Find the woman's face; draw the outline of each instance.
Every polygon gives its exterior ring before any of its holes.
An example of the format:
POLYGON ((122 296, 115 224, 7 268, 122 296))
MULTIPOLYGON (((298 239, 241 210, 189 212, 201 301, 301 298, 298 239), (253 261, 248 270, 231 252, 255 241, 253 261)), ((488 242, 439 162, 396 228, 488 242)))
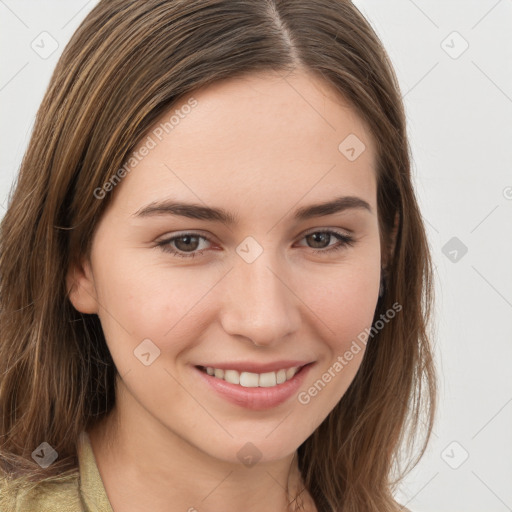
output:
POLYGON ((69 294, 74 306, 82 312, 98 314, 118 373, 118 405, 125 417, 137 418, 138 429, 147 435, 171 434, 211 456, 229 462, 270 461, 290 455, 320 425, 346 391, 361 363, 365 345, 352 343, 371 325, 378 297, 381 258, 376 203, 376 154, 369 131, 354 111, 323 82, 303 72, 284 77, 268 74, 218 82, 187 97, 160 118, 138 147, 137 163, 113 190, 114 198, 95 231, 90 260, 73 272, 79 286, 69 294), (198 367, 217 368, 211 377, 198 367), (293 369, 308 364, 287 382, 293 369), (311 207, 339 201, 338 207, 311 207))

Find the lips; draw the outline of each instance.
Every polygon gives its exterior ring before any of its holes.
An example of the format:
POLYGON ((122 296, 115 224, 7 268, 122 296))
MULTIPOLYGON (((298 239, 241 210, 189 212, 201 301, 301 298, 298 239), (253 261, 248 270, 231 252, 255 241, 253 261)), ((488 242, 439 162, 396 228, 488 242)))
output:
MULTIPOLYGON (((199 366, 193 367, 196 374, 209 390, 213 391, 216 395, 221 397, 235 405, 253 410, 263 410, 275 407, 286 402, 297 393, 314 364, 310 363, 303 364, 299 363, 301 366, 291 379, 279 384, 270 386, 246 387, 239 384, 234 384, 217 377, 210 375, 199 366)), ((227 364, 223 366, 229 366, 244 369, 251 365, 241 365, 227 364)), ((287 366, 280 366, 284 362, 279 362, 277 366, 281 369, 287 366)), ((272 366, 266 365, 263 368, 276 367, 276 363, 272 366)), ((256 367, 261 370, 262 365, 256 366, 252 364, 252 368, 256 367)))

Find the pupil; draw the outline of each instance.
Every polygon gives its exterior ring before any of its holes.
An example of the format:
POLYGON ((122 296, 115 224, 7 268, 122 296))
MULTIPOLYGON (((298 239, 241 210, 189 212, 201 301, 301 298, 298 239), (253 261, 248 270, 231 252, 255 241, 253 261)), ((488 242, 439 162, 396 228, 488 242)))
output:
POLYGON ((315 233, 309 236, 313 237, 315 239, 314 242, 317 243, 321 242, 322 241, 317 239, 319 238, 324 238, 324 242, 326 241, 325 238, 329 238, 327 237, 331 236, 327 233, 315 233))
POLYGON ((197 243, 198 237, 196 236, 184 235, 176 240, 175 242, 178 249, 183 250, 179 246, 183 240, 184 241, 185 241, 183 245, 183 249, 191 249, 193 250, 197 248, 196 247, 192 247, 194 245, 194 238, 196 241, 196 245, 197 243), (192 242, 192 246, 191 245, 191 240, 192 242))

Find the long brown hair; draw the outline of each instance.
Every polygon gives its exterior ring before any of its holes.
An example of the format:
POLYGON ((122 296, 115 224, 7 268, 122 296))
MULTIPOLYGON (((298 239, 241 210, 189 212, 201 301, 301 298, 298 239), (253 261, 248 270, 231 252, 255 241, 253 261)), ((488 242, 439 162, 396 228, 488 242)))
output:
POLYGON ((385 292, 376 309, 374 322, 397 302, 403 310, 369 339, 362 363, 346 394, 312 435, 298 448, 299 466, 305 483, 320 512, 398 511, 393 492, 404 473, 398 455, 400 447, 409 447, 410 470, 424 453, 433 427, 436 389, 429 323, 433 301, 432 266, 425 230, 411 182, 410 153, 399 86, 391 64, 375 32, 354 5, 346 0, 101 0, 81 24, 62 53, 36 117, 35 126, 0 230, 0 384, 1 432, 0 461, 2 472, 18 481, 36 482, 77 471, 77 435, 107 415, 114 405, 116 371, 97 316, 79 313, 69 302, 65 270, 89 252, 94 231, 114 192, 99 200, 97 192, 117 172, 157 118, 197 88, 219 80, 250 73, 306 69, 335 87, 347 99, 370 128, 378 148, 377 201, 381 239, 386 268, 385 292), (31 453, 45 440, 58 452, 58 459, 45 470, 34 463, 31 453), (391 251, 395 217, 396 243, 391 251))

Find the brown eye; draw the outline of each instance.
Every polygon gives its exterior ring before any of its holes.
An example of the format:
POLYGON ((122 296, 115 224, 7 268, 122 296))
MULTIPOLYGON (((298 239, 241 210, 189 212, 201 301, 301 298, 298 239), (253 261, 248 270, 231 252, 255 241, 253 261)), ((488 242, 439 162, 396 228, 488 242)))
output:
POLYGON ((199 245, 199 237, 195 235, 185 235, 174 239, 174 241, 176 248, 182 251, 192 251, 197 250, 197 246, 199 245))
POLYGON ((163 251, 181 257, 194 257, 198 254, 202 254, 205 249, 197 251, 201 240, 209 241, 206 237, 192 233, 187 233, 164 240, 158 243, 158 246, 161 247, 163 251))
POLYGON ((332 230, 326 230, 324 231, 318 231, 307 234, 303 237, 311 244, 309 248, 313 249, 314 253, 323 254, 342 249, 348 246, 353 246, 355 242, 354 237, 332 230), (339 241, 336 245, 329 244, 333 237, 339 241))
POLYGON ((316 232, 306 236, 309 242, 314 244, 311 248, 324 248, 328 246, 332 236, 330 233, 324 232, 316 232))

